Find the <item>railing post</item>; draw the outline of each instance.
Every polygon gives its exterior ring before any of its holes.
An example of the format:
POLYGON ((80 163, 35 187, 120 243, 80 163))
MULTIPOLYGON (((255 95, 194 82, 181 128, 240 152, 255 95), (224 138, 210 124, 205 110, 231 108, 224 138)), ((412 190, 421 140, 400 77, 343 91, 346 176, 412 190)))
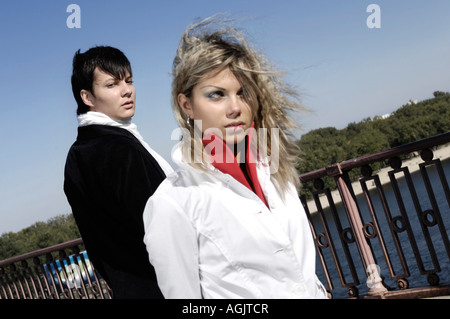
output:
POLYGON ((367 282, 369 287, 368 295, 375 295, 384 293, 388 291, 384 284, 379 272, 375 258, 372 251, 371 247, 364 234, 363 225, 354 193, 351 186, 347 173, 342 171, 340 164, 335 164, 327 167, 326 168, 327 175, 334 177, 337 186, 345 208, 357 247, 363 263, 367 278, 367 282))

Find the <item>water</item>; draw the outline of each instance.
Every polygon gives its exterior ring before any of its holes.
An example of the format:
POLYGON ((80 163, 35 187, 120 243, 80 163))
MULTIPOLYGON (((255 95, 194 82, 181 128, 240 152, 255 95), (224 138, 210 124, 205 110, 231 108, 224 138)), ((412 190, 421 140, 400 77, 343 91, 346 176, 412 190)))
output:
MULTIPOLYGON (((435 268, 418 219, 417 213, 410 195, 405 178, 401 178, 402 174, 396 174, 399 186, 407 213, 425 270, 431 270, 435 268)), ((371 190, 370 195, 382 235, 394 272, 394 276, 398 276, 404 273, 396 247, 377 191, 371 190)), ((397 234, 401 245, 410 275, 407 279, 411 288, 429 286, 426 273, 421 275, 406 231, 397 234)), ((438 225, 427 227, 431 237, 441 271, 436 273, 440 279, 440 284, 450 284, 450 263, 438 225)), ((447 234, 447 239, 450 232, 450 208, 444 193, 440 179, 434 166, 427 167, 429 176, 447 234)), ((324 212, 342 270, 347 283, 353 282, 348 264, 329 207, 324 212)), ((330 249, 326 248, 322 250, 334 288, 332 292, 334 298, 348 298, 347 289, 342 287, 338 274, 335 268, 330 249)), ((378 265, 388 287, 397 288, 397 279, 392 279, 390 275, 378 237, 369 240, 378 265)), ((353 260, 360 283, 357 287, 360 295, 365 295, 368 290, 365 273, 355 243, 350 243, 348 247, 353 260)), ((410 174, 423 212, 432 208, 420 171, 410 174)), ((385 184, 383 188, 392 218, 401 215, 391 184, 385 184)), ((367 204, 363 196, 359 196, 357 201, 363 218, 363 224, 372 221, 367 204)), ((343 228, 350 227, 342 204, 338 204, 336 208, 343 228)), ((311 216, 317 233, 322 233, 323 229, 318 213, 311 216)), ((446 175, 448 184, 450 172, 450 159, 442 162, 443 169, 446 175)), ((326 284, 324 273, 321 265, 318 259, 317 264, 317 273, 322 282, 326 284)))

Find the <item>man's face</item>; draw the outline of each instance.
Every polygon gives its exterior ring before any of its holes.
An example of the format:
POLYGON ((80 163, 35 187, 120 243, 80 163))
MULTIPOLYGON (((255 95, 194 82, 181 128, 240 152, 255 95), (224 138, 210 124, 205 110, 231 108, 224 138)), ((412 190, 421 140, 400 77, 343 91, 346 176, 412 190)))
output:
POLYGON ((125 120, 134 116, 135 110, 135 104, 136 94, 131 75, 127 72, 124 78, 120 80, 114 77, 110 74, 104 72, 97 67, 94 71, 94 77, 92 89, 92 92, 82 90, 81 94, 86 105, 90 106, 90 110, 103 113, 115 120, 125 120))

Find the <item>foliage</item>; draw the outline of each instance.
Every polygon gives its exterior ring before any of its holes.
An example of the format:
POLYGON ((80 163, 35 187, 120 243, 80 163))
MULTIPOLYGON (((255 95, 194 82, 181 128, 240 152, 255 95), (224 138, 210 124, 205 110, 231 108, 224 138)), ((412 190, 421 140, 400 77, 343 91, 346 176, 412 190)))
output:
POLYGON ((52 218, 45 222, 38 222, 16 233, 11 232, 3 234, 0 238, 0 260, 2 260, 15 256, 47 247, 81 237, 78 229, 72 214, 68 215, 60 215, 52 218))
MULTIPOLYGON (((370 154, 450 131, 450 93, 435 91, 434 98, 415 103, 407 103, 386 118, 378 116, 372 119, 367 118, 358 123, 350 123, 346 128, 339 130, 333 127, 320 128, 307 133, 297 142, 302 152, 301 159, 298 169, 300 174, 308 172, 346 160, 370 154)), ((309 196, 313 188, 308 182, 303 188, 302 193, 309 196)), ((327 179, 324 187, 335 188, 333 180, 327 179)), ((351 171, 349 175, 351 179, 355 179, 360 173, 351 171)), ((372 169, 376 170, 382 167, 383 163, 372 164, 372 169)))

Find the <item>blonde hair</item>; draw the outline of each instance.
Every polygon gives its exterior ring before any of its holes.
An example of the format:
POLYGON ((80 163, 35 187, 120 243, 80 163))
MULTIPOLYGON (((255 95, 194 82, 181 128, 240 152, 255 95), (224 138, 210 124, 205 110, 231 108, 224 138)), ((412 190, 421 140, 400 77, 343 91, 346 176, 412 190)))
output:
POLYGON ((181 92, 189 98, 194 87, 206 76, 213 76, 225 68, 229 68, 243 87, 246 98, 253 110, 255 130, 263 128, 267 129, 267 145, 264 151, 270 158, 273 148, 271 142, 271 128, 279 128, 279 143, 276 148, 278 152, 279 161, 278 169, 271 175, 277 182, 281 195, 287 190, 289 183, 294 184, 298 189, 300 185, 296 165, 299 158, 299 151, 292 130, 300 128, 293 120, 289 112, 293 111, 306 110, 298 101, 299 95, 287 86, 281 79, 280 73, 274 71, 265 57, 250 46, 242 32, 230 25, 228 21, 220 20, 210 17, 198 23, 188 26, 181 38, 173 64, 172 105, 176 119, 180 127, 189 131, 190 141, 185 136, 181 147, 184 155, 192 157, 184 159, 191 165, 201 167, 205 163, 196 163, 193 157, 195 152, 204 151, 194 148, 203 147, 202 143, 194 140, 202 137, 200 133, 195 134, 195 125, 187 117, 178 104, 178 96, 181 92))

